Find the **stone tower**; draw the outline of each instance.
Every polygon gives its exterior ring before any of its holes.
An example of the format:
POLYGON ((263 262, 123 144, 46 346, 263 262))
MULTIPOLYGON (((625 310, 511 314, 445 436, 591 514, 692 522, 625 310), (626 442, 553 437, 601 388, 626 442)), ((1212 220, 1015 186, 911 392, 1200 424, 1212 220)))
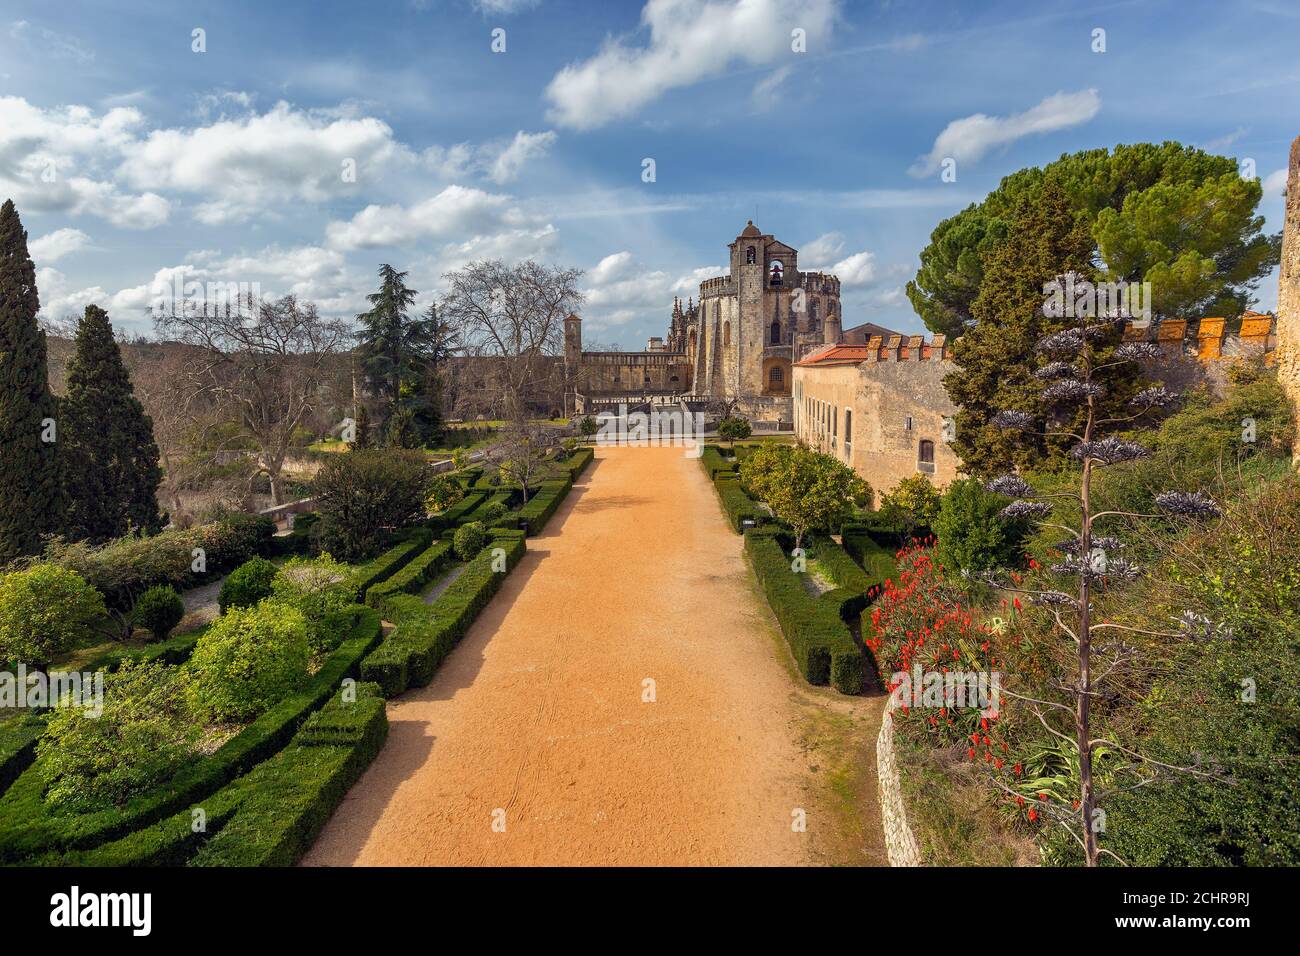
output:
MULTIPOLYGON (((1290 151, 1285 204, 1284 232, 1280 266, 1277 330, 1278 337, 1277 360, 1279 380, 1290 399, 1293 409, 1300 413, 1300 136, 1293 141, 1290 151)), ((1300 435, 1298 435, 1293 450, 1293 462, 1300 464, 1300 435)))

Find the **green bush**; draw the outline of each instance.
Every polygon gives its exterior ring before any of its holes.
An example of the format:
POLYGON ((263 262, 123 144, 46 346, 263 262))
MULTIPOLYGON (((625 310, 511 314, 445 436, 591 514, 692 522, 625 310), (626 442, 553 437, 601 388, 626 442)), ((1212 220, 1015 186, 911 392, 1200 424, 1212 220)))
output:
POLYGON ((435 542, 401 569, 385 580, 369 588, 366 595, 366 603, 378 609, 389 595, 401 593, 415 594, 444 571, 453 560, 452 541, 440 540, 435 542))
POLYGON ((163 641, 180 622, 184 616, 185 611, 182 599, 170 585, 159 585, 146 590, 137 601, 133 613, 136 625, 150 632, 155 641, 163 641))
POLYGON ((498 532, 491 539, 488 547, 478 555, 432 605, 427 605, 418 597, 405 594, 391 594, 380 602, 381 613, 397 627, 361 665, 362 679, 377 682, 387 696, 393 696, 411 687, 427 684, 444 658, 455 646, 500 586, 506 575, 526 553, 525 537, 519 532, 498 532), (493 551, 499 547, 505 550, 505 573, 494 569, 497 558, 493 551))
POLYGON ((317 538, 321 547, 344 560, 352 561, 373 553, 381 547, 388 533, 424 519, 427 488, 431 477, 425 456, 420 452, 395 449, 358 450, 332 456, 322 465, 315 479, 318 493, 320 521, 317 538))
POLYGON ((252 608, 233 608, 211 626, 196 645, 188 665, 192 678, 189 697, 195 711, 206 719, 218 721, 246 720, 256 716, 307 681, 309 656, 308 625, 302 613, 294 608, 272 602, 266 602, 252 608))
POLYGON ((543 481, 528 502, 519 509, 517 513, 521 522, 526 522, 528 535, 533 536, 541 532, 562 503, 572 486, 572 478, 566 477, 562 479, 543 481))
POLYGON ((22 662, 44 670, 54 656, 86 640, 94 624, 106 614, 103 597, 77 573, 53 564, 41 563, 22 570, 0 575, 0 661, 22 662))
POLYGON ((128 664, 105 678, 101 715, 76 705, 53 710, 47 730, 37 745, 37 754, 47 786, 45 800, 59 810, 83 812, 118 806, 167 779, 194 754, 198 730, 186 707, 186 686, 182 670, 158 663, 128 664))
POLYGON ((233 570, 223 583, 218 596, 219 609, 222 614, 233 608, 246 608, 254 606, 273 593, 273 581, 278 571, 278 567, 270 561, 263 558, 253 558, 233 570))
POLYGON ((742 417, 729 416, 720 420, 717 427, 717 431, 720 438, 729 442, 748 439, 752 433, 752 428, 750 422, 742 417))
POLYGON ((756 527, 769 521, 770 517, 762 511, 743 489, 733 473, 719 472, 714 485, 732 528, 738 533, 743 533, 746 529, 746 521, 752 522, 751 527, 756 527))
POLYGON ((286 562, 279 570, 272 583, 272 597, 278 602, 296 608, 304 615, 309 627, 311 649, 315 652, 331 649, 341 640, 350 623, 339 615, 352 601, 346 585, 352 572, 351 567, 334 560, 327 552, 316 558, 295 557, 286 562))
POLYGON ((955 480, 943 494, 938 515, 934 520, 933 531, 937 537, 936 558, 948 573, 966 572, 973 574, 993 569, 1014 567, 1023 563, 1023 543, 1029 529, 1025 523, 1002 518, 1000 513, 1010 500, 1004 496, 987 491, 979 480, 969 478, 955 480))
POLYGON ((724 457, 718 447, 714 445, 705 445, 700 457, 701 464, 710 481, 714 481, 720 473, 728 473, 734 476, 737 466, 736 460, 724 457))
POLYGON ((408 529, 401 537, 398 543, 382 554, 368 562, 355 568, 346 582, 345 590, 356 603, 364 603, 369 588, 388 579, 402 568, 429 545, 433 534, 427 529, 408 529))
MULTIPOLYGON (((82 814, 51 814, 44 799, 45 777, 39 762, 22 773, 0 799, 0 863, 40 860, 56 861, 70 851, 79 857, 81 852, 138 831, 201 801, 208 814, 209 833, 229 817, 231 806, 214 799, 223 786, 284 748, 307 716, 335 694, 342 678, 356 674, 360 660, 377 645, 381 636, 379 614, 371 608, 353 606, 354 625, 350 635, 324 662, 306 686, 284 698, 207 757, 198 758, 181 767, 174 776, 149 793, 133 798, 125 807, 82 814)), ((168 856, 165 862, 179 862, 178 858, 168 856)), ((190 832, 186 813, 185 834, 190 832)))
POLYGON ((35 755, 37 741, 45 730, 47 716, 43 714, 18 714, 0 722, 0 795, 29 767, 35 755))
POLYGON ((791 570, 791 561, 777 536, 764 530, 745 533, 745 546, 759 582, 789 644, 801 673, 809 683, 817 685, 830 683, 843 694, 858 694, 864 689, 869 664, 862 648, 857 645, 847 627, 846 618, 860 613, 866 602, 865 595, 850 588, 838 588, 815 598, 806 588, 802 575, 791 570))
POLYGON ((454 533, 454 549, 458 557, 463 561, 468 561, 477 556, 486 543, 487 535, 485 527, 482 523, 475 521, 461 526, 454 533))
POLYGON ((484 505, 478 513, 484 522, 491 522, 499 519, 506 515, 509 509, 506 503, 500 500, 493 500, 484 505))

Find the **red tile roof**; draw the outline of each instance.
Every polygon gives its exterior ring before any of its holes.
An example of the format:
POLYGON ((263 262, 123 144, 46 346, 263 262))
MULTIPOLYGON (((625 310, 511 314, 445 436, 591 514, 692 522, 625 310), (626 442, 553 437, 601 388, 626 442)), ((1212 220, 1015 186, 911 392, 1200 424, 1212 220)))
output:
POLYGON ((840 344, 827 345, 809 354, 794 365, 803 367, 843 365, 855 365, 867 360, 872 351, 864 344, 840 344))

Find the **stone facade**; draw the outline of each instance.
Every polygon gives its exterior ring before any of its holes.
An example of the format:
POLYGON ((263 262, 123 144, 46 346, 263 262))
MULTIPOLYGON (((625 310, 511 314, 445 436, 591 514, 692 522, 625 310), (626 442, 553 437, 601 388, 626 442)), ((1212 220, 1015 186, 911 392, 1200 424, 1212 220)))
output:
POLYGON ((566 320, 566 359, 573 412, 587 412, 618 402, 656 402, 735 403, 738 413, 756 422, 775 423, 792 421, 792 367, 795 362, 818 347, 839 341, 841 326, 840 283, 836 277, 820 272, 799 272, 797 250, 756 228, 751 221, 730 245, 730 273, 701 282, 699 301, 674 302, 667 337, 652 339, 646 352, 589 352, 582 349, 581 319, 575 315, 566 320))
MULTIPOLYGON (((956 408, 949 399, 942 380, 958 368, 948 357, 945 336, 939 335, 927 342, 923 336, 872 335, 866 344, 841 343, 814 351, 794 364, 794 425, 796 436, 814 448, 835 455, 864 477, 878 495, 894 488, 901 479, 924 473, 940 488, 960 475, 961 462, 948 443, 955 435, 956 408)), ((1280 365, 1280 332, 1274 332, 1274 316, 1247 311, 1233 333, 1224 317, 1207 317, 1195 322, 1167 319, 1142 328, 1130 324, 1123 333, 1126 341, 1153 341, 1160 349, 1158 377, 1163 383, 1182 390, 1200 382, 1222 384, 1225 362, 1245 359, 1280 365)))
POLYGON ((924 473, 939 488, 958 477, 960 461, 949 445, 957 409, 949 400, 942 379, 957 368, 946 355, 943 335, 927 343, 922 336, 894 336, 876 336, 865 345, 840 345, 825 348, 806 357, 794 366, 795 435, 811 446, 840 458, 866 479, 878 496, 893 489, 901 479, 924 473))
MULTIPOLYGON (((1281 254, 1278 303, 1278 346, 1277 363, 1279 380, 1290 398, 1294 409, 1300 414, 1300 137, 1296 137, 1290 149, 1286 199, 1283 242, 1281 254)), ((1300 465, 1300 434, 1293 449, 1293 461, 1300 465)))

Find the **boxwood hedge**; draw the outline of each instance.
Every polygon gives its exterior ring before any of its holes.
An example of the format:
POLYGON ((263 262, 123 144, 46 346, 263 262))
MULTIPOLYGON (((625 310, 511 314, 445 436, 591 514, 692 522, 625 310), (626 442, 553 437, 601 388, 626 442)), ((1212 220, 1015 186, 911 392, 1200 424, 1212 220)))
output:
POLYGON ((522 532, 498 531, 493 533, 486 548, 468 564, 458 578, 429 606, 417 595, 405 593, 388 594, 379 601, 379 609, 385 619, 397 625, 383 642, 361 663, 362 679, 378 683, 386 696, 393 696, 409 688, 427 684, 444 658, 449 654, 500 586, 506 575, 524 555, 526 548, 522 532), (506 573, 492 570, 497 547, 504 548, 506 573))
POLYGON ((325 660, 320 669, 302 689, 286 697, 247 726, 210 755, 196 760, 160 788, 132 799, 125 806, 82 814, 55 814, 43 800, 45 781, 39 760, 20 775, 0 798, 0 862, 19 862, 48 852, 90 848, 150 825, 213 794, 236 777, 281 749, 313 711, 325 704, 344 677, 357 674, 359 662, 380 640, 380 617, 374 609, 356 605, 350 635, 325 660))
POLYGON ((739 533, 746 531, 745 522, 752 521, 751 527, 757 527, 768 522, 770 518, 744 490, 733 473, 719 472, 714 483, 723 508, 733 529, 739 533))
POLYGON ((392 576, 428 546, 433 537, 432 530, 420 527, 405 530, 401 535, 398 543, 377 557, 358 567, 349 577, 345 586, 358 604, 364 602, 368 589, 392 576))

